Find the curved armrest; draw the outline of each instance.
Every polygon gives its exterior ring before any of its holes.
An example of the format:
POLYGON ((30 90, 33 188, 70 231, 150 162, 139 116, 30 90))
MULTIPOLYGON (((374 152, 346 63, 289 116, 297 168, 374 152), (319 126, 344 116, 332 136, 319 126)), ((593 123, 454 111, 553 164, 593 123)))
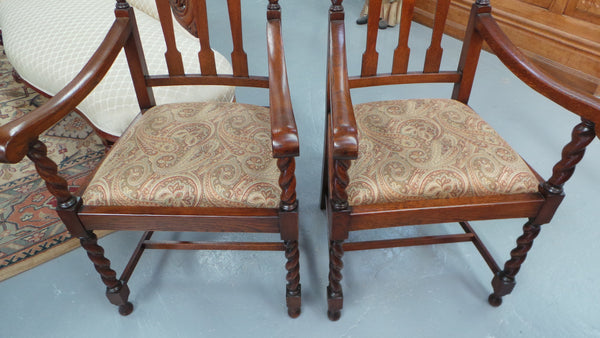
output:
POLYGON ((281 36, 281 27, 279 19, 270 19, 267 24, 267 38, 269 78, 270 115, 271 123, 273 153, 275 158, 286 157, 293 157, 299 155, 299 148, 298 133, 291 103, 286 67, 283 49, 283 44, 281 36))
POLYGON ((329 72, 331 116, 330 118, 332 131, 331 131, 333 146, 333 158, 338 160, 349 159, 356 159, 358 156, 358 136, 357 127, 350 95, 350 90, 347 69, 347 64, 345 40, 343 20, 336 20, 330 22, 329 72))
POLYGON ((477 17, 476 28, 487 43, 498 57, 512 72, 533 89, 565 108, 580 116, 600 125, 600 99, 573 89, 567 87, 549 76, 543 71, 531 63, 527 57, 521 52, 517 48, 509 39, 498 25, 493 17, 489 14, 482 14, 477 17))
POLYGON ((0 162, 11 163, 17 163, 27 154, 29 145, 37 139, 39 135, 52 126, 78 105, 95 87, 108 71, 118 55, 131 31, 128 17, 121 17, 116 19, 104 40, 88 62, 72 81, 46 103, 20 119, 12 121, 0 127, 0 162))

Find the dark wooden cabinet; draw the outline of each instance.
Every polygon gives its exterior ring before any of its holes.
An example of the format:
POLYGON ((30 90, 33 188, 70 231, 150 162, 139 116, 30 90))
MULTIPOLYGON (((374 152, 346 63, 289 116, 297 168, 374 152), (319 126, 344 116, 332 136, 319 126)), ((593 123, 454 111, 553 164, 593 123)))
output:
MULTIPOLYGON (((600 96, 600 0, 491 0, 494 16, 508 36, 538 65, 556 78, 593 95, 600 96)), ((464 32, 472 0, 452 0, 445 32, 450 35, 462 39, 464 32)), ((416 0, 415 20, 428 26, 432 24, 436 0, 416 0)))

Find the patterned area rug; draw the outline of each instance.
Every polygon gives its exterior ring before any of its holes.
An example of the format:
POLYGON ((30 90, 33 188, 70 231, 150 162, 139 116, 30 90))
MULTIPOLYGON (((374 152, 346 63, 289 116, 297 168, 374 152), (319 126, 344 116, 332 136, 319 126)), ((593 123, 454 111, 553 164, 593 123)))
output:
MULTIPOLYGON (((54 211, 56 203, 54 198, 46 189, 43 181, 39 178, 31 161, 26 158, 20 163, 15 165, 0 164, 0 281, 8 278, 67 252, 78 246, 79 242, 71 237, 54 211)), ((49 157, 58 164, 60 173, 69 183, 73 192, 83 182, 85 177, 95 166, 104 154, 104 147, 100 139, 84 119, 75 113, 71 113, 50 129, 40 139, 47 145, 49 157)), ((24 115, 47 100, 30 89, 26 91, 24 85, 15 82, 12 76, 13 69, 4 55, 2 46, 0 46, 0 125, 24 115)))

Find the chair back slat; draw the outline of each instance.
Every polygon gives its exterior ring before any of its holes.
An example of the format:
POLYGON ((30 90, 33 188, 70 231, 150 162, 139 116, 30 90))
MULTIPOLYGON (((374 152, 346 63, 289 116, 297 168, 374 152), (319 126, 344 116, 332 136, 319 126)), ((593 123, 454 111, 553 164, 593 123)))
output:
POLYGON ((444 30, 446 20, 450 3, 450 0, 437 0, 436 12, 434 20, 431 44, 427 50, 425 59, 424 72, 427 73, 432 73, 439 72, 443 51, 441 46, 441 42, 444 30))
MULTIPOLYGON (((233 73, 217 73, 217 64, 223 58, 212 50, 209 38, 210 34, 208 22, 210 13, 207 8, 214 3, 203 0, 155 0, 166 46, 165 56, 168 73, 145 75, 144 85, 150 87, 200 85, 229 86, 238 86, 262 88, 269 88, 269 75, 249 75, 248 57, 244 49, 243 42, 242 9, 241 0, 227 0, 213 1, 217 5, 227 6, 228 17, 219 18, 219 22, 229 19, 233 48, 231 52, 231 62, 233 73), (177 29, 174 25, 180 25, 199 41, 197 47, 186 45, 177 45, 189 40, 179 37, 177 29), (192 65, 184 63, 192 50, 196 53, 200 67, 200 72, 194 71, 192 65)), ((267 8, 267 19, 269 20, 279 15, 278 4, 277 0, 260 0, 268 3, 267 8)), ((228 39, 221 35, 226 32, 219 27, 220 33, 219 38, 228 39)))
POLYGON ((197 0, 195 2, 196 6, 195 19, 198 37, 200 41, 201 49, 198 54, 202 75, 215 75, 217 74, 214 54, 210 46, 206 0, 197 0))
POLYGON ((362 60, 361 76, 373 76, 377 74, 378 58, 379 54, 376 50, 379 20, 379 16, 372 13, 380 13, 381 9, 382 0, 369 0, 369 16, 367 26, 367 39, 365 52, 363 53, 362 60))
POLYGON ((231 31, 232 35, 233 49, 231 56, 233 67, 233 72, 234 76, 241 76, 246 77, 249 75, 248 68, 247 56, 244 50, 243 46, 242 29, 241 8, 240 0, 226 0, 229 8, 229 14, 231 31))
POLYGON ((181 53, 177 49, 175 39, 173 22, 171 12, 171 8, 167 1, 156 0, 156 4, 162 28, 166 46, 167 49, 165 53, 165 57, 169 74, 173 76, 178 75, 184 75, 184 70, 181 53))
POLYGON ((392 74, 406 74, 407 72, 410 53, 410 49, 408 45, 408 42, 415 5, 415 0, 403 0, 401 14, 399 32, 398 45, 394 52, 392 71, 392 74))

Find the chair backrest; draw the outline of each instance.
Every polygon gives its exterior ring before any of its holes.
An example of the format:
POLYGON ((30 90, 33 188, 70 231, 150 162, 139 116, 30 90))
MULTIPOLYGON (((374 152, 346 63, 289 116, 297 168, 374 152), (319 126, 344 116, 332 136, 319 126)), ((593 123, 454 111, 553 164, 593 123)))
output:
MULTIPOLYGON (((418 53, 412 53, 409 44, 409 39, 415 7, 415 0, 401 0, 401 13, 396 45, 385 49, 393 54, 391 65, 381 65, 379 61, 378 41, 380 13, 382 8, 382 0, 368 0, 368 18, 365 48, 362 54, 361 70, 359 75, 350 75, 348 79, 349 88, 355 88, 386 85, 414 83, 453 83, 457 86, 466 80, 460 70, 460 66, 451 70, 440 70, 443 53, 442 38, 450 4, 450 0, 437 0, 430 40, 427 47, 422 68, 416 71, 408 70, 410 57, 418 53)), ((332 5, 330 9, 330 21, 337 20, 343 20, 344 12, 342 5, 343 0, 332 0, 332 5)), ((468 94, 462 96, 461 101, 467 102, 470 91, 470 82, 468 94)), ((458 96, 457 92, 458 88, 455 87, 454 99, 458 96)), ((385 30, 382 34, 391 34, 390 30, 385 30)))
MULTIPOLYGON (((143 53, 138 45, 137 50, 140 55, 133 53, 127 53, 131 68, 143 73, 142 77, 133 76, 136 89, 142 109, 154 105, 149 87, 183 85, 215 85, 269 88, 269 76, 249 75, 249 70, 247 56, 244 50, 242 30, 242 11, 241 0, 221 0, 216 4, 227 6, 229 15, 229 25, 233 47, 231 54, 231 61, 233 69, 233 74, 217 74, 215 54, 211 48, 207 6, 207 0, 156 0, 157 12, 161 23, 166 49, 165 58, 169 74, 155 75, 149 75, 144 62, 143 53), (192 73, 185 69, 181 54, 178 48, 175 34, 176 24, 180 24, 199 40, 199 49, 198 56, 200 67, 200 73, 192 73)), ((267 19, 267 33, 269 41, 274 36, 279 34, 280 7, 277 0, 265 0, 267 19)), ((117 0, 117 15, 132 15, 126 0, 117 0), (119 10, 123 10, 123 14, 119 14, 119 10)), ((133 46, 126 46, 126 52, 133 50, 133 46)), ((227 26, 223 24, 218 29, 223 29, 227 26)))

